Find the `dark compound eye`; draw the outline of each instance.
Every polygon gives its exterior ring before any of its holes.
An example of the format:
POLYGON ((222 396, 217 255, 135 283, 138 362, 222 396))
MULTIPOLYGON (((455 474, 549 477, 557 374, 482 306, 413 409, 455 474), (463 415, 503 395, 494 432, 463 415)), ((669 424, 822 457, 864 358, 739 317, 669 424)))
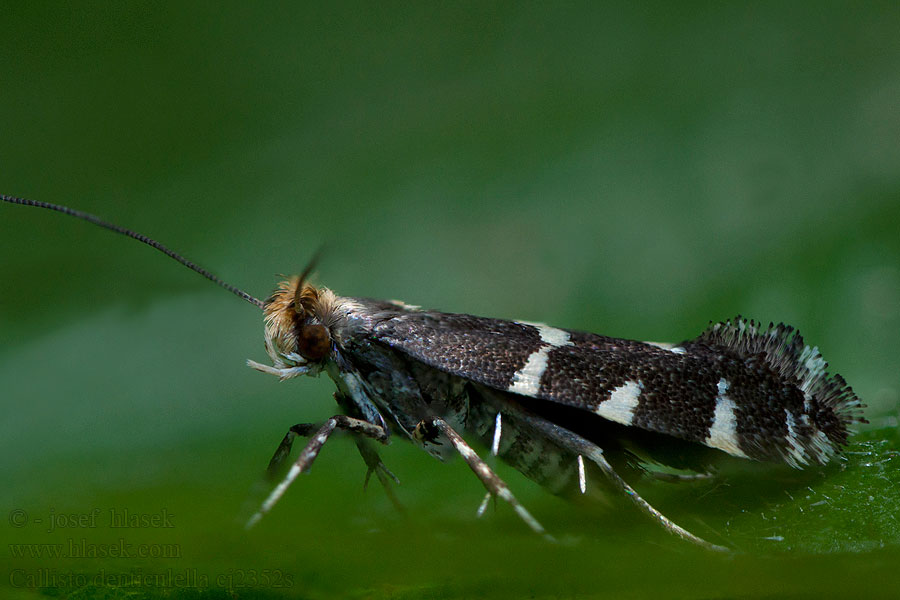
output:
POLYGON ((318 360, 324 357, 329 353, 331 344, 330 336, 325 326, 318 324, 304 325, 299 330, 298 348, 299 354, 305 358, 311 360, 318 360))

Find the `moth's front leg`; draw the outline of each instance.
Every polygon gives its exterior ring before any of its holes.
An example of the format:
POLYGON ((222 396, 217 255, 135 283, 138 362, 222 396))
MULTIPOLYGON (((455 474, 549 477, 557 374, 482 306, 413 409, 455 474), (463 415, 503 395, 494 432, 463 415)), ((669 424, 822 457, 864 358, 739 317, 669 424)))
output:
POLYGON ((549 540, 553 541, 552 537, 546 533, 543 527, 519 502, 514 496, 507 485, 444 419, 438 417, 420 422, 413 436, 424 442, 434 441, 434 430, 438 431, 446 437, 457 452, 462 456, 474 473, 478 476, 490 495, 500 498, 510 504, 523 521, 534 531, 545 536, 549 540))
POLYGON ((316 431, 322 427, 322 423, 303 423, 293 425, 288 431, 276 450, 266 469, 267 478, 274 479, 277 475, 285 459, 289 457, 294 440, 297 436, 308 437, 312 436, 316 431))
POLYGON ((320 425, 317 430, 313 424, 300 424, 293 426, 283 440, 270 463, 270 468, 274 467, 288 455, 295 436, 300 435, 309 435, 310 439, 284 478, 269 495, 260 508, 249 520, 245 527, 249 528, 256 524, 278 501, 297 477, 302 473, 308 471, 324 444, 337 428, 384 443, 389 439, 389 433, 384 428, 365 421, 344 415, 335 415, 320 425))
POLYGON ((256 362, 252 360, 247 359, 247 365, 258 371, 278 377, 281 382, 298 376, 310 374, 311 369, 301 357, 299 365, 292 367, 278 368, 256 362))
MULTIPOLYGON (((357 435, 353 437, 357 448, 367 467, 363 489, 367 487, 370 477, 374 473, 384 488, 390 500, 398 510, 403 511, 403 507, 395 496, 391 487, 391 481, 399 485, 400 481, 386 466, 367 438, 357 435)), ((294 439, 299 436, 308 438, 313 435, 322 427, 323 423, 300 423, 292 426, 288 431, 276 450, 266 469, 267 479, 274 480, 280 474, 283 463, 290 455, 294 439)))

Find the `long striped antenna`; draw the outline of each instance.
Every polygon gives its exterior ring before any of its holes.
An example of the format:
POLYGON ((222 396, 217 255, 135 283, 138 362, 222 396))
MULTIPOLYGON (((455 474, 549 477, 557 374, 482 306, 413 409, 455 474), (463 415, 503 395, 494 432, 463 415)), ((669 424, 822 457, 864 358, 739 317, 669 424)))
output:
POLYGON ((263 302, 246 292, 225 282, 209 272, 158 242, 146 236, 126 228, 115 225, 105 221, 94 215, 59 205, 0 194, 0 200, 14 204, 37 207, 55 211, 87 221, 93 224, 114 232, 137 240, 154 248, 237 296, 259 308, 263 308, 263 302))

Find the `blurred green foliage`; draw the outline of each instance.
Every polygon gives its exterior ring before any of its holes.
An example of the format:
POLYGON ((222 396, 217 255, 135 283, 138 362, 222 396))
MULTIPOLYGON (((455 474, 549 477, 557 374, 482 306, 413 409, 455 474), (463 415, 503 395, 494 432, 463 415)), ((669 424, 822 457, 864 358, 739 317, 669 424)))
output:
POLYGON ((501 464, 497 467, 521 499, 564 542, 552 547, 529 533, 505 506, 474 519, 482 488, 459 460, 443 466, 409 444, 394 443, 382 456, 403 483, 397 491, 409 515, 397 515, 377 485, 362 493, 363 465, 347 441, 335 441, 259 528, 246 534, 239 524, 262 493, 253 484, 289 424, 326 418, 334 412, 329 381, 275 382, 243 367, 245 358, 263 359, 259 314, 148 249, 59 215, 0 205, 0 467, 2 507, 29 515, 25 526, 2 525, 7 543, 167 544, 180 552, 172 558, 23 558, 3 549, 3 593, 11 597, 196 598, 739 597, 895 596, 900 548, 897 440, 900 301, 900 10, 896 3, 646 3, 172 4, 9 5, 0 24, 0 192, 78 207, 150 235, 262 298, 278 277, 300 270, 320 242, 328 244, 318 280, 343 294, 391 298, 452 311, 533 320, 635 339, 683 340, 734 314, 796 325, 867 402, 870 421, 841 462, 826 469, 794 474, 768 465, 739 465, 720 480, 687 485, 639 484, 648 499, 692 531, 740 550, 734 557, 710 556, 673 539, 615 500, 606 510, 581 509, 552 497, 501 464), (46 528, 48 514, 86 514, 94 509, 174 514, 172 529, 46 528), (264 572, 290 575, 291 586, 250 579, 264 572), (206 585, 152 583, 159 573, 206 585), (143 576, 145 585, 123 585, 122 575, 143 576), (45 575, 44 585, 24 585, 28 575, 45 575))

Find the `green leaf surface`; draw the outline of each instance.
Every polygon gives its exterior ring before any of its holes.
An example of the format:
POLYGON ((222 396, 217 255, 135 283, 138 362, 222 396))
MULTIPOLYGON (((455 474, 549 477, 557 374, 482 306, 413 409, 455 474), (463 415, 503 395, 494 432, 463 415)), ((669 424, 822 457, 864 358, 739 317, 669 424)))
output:
POLYGON ((261 314, 144 246, 57 214, 3 204, 0 210, 0 537, 0 597, 54 598, 896 598, 900 589, 898 466, 900 393, 900 9, 895 3, 415 3, 220 4, 8 5, 0 22, 0 192, 69 205, 152 236, 257 297, 266 297, 281 274, 297 273, 324 241, 327 247, 314 280, 344 295, 392 298, 442 310, 533 321, 626 338, 679 342, 734 314, 796 326, 868 405, 865 424, 835 464, 807 470, 724 460, 715 479, 684 483, 634 481, 639 492, 678 524, 735 552, 712 555, 670 536, 619 497, 587 507, 555 498, 503 464, 495 466, 517 496, 560 542, 552 545, 534 535, 502 503, 475 518, 484 489, 460 460, 441 463, 398 438, 380 454, 402 483, 394 490, 406 513, 400 514, 376 483, 363 492, 364 465, 349 440, 336 438, 264 521, 247 533, 242 524, 265 495, 261 472, 290 424, 323 420, 337 411, 327 379, 279 382, 245 367, 245 359, 264 360, 261 314), (112 514, 171 515, 172 527, 112 527, 112 514))

